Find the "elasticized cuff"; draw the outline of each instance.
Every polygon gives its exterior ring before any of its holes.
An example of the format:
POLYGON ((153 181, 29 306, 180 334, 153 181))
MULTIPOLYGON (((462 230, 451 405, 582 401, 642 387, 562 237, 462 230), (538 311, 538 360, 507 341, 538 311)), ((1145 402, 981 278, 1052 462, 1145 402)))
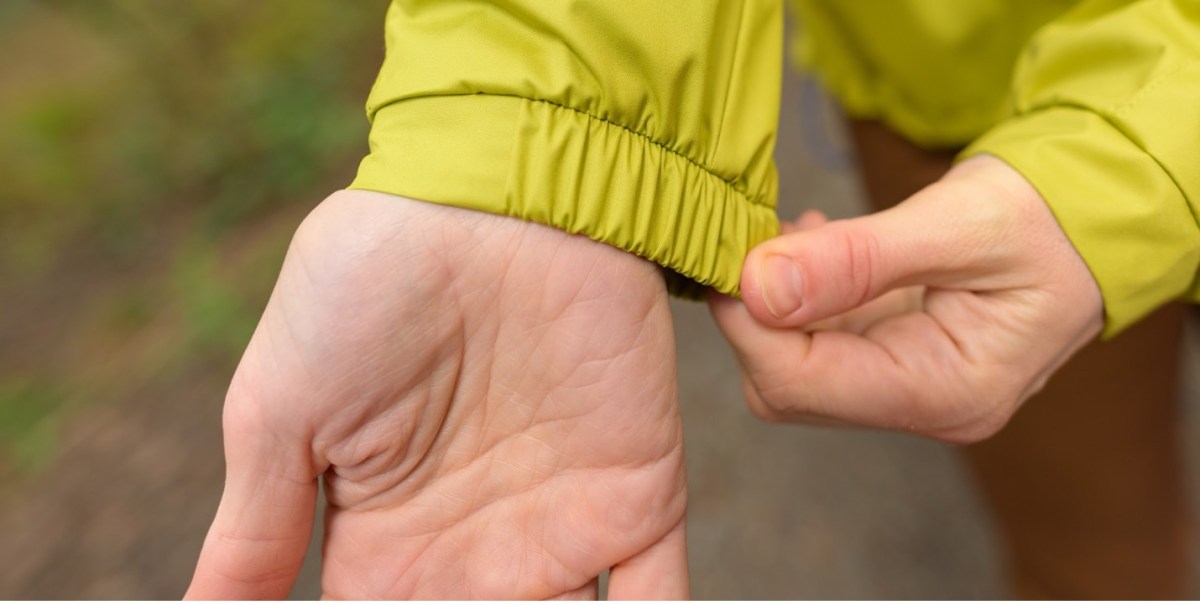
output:
POLYGON ((960 159, 983 152, 998 157, 1018 171, 1040 192, 1098 284, 1105 303, 1106 325, 1102 337, 1109 338, 1168 301, 1186 293, 1200 265, 1200 230, 1182 191, 1158 162, 1118 129, 1098 115, 1084 109, 1057 107, 1037 111, 1009 120, 983 136, 961 154, 960 159))
POLYGON ((737 295, 742 263, 752 246, 777 234, 779 225, 773 209, 776 185, 773 173, 761 192, 751 194, 681 154, 624 127, 563 106, 511 96, 465 95, 408 99, 386 105, 374 115, 369 152, 350 188, 373 190, 433 202, 512 216, 549 225, 624 249, 665 266, 669 290, 678 295, 699 297, 708 285, 725 294, 737 295))

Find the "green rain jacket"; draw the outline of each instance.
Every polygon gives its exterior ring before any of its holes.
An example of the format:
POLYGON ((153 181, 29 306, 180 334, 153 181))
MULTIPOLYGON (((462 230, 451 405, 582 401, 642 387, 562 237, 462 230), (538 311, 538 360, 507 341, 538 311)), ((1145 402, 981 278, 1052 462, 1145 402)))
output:
MULTIPOLYGON (((778 233, 774 152, 783 51, 782 0, 393 0, 386 19, 387 55, 368 102, 370 149, 352 186, 541 222, 625 249, 663 265, 673 292, 695 295, 703 284, 736 295, 742 262, 750 247, 778 233)), ((1106 336, 1115 333, 1170 299, 1200 296, 1200 0, 1083 1, 1045 0, 795 0, 803 29, 791 48, 797 60, 815 71, 853 117, 877 117, 918 143, 929 146, 969 146, 961 157, 982 153, 998 156, 1023 174, 1040 192, 1099 283, 1106 307, 1106 336)))

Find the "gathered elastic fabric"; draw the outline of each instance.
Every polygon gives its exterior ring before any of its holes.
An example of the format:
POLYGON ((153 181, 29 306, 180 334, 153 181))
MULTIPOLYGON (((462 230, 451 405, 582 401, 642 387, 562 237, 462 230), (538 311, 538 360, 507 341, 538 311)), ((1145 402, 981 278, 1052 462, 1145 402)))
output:
POLYGON ((545 224, 626 250, 664 266, 670 292, 692 298, 703 296, 706 286, 736 297, 743 259, 754 245, 778 234, 778 223, 772 206, 777 179, 768 177, 761 191, 747 192, 666 145, 621 126, 554 103, 513 96, 478 94, 410 98, 389 103, 374 113, 369 152, 350 188, 384 192, 420 200, 510 216, 545 224))

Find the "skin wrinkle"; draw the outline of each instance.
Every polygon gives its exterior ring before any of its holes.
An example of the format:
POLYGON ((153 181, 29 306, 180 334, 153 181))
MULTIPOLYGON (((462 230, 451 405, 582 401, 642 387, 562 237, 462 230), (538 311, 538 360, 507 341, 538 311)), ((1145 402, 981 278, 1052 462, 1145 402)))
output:
MULTIPOLYGON (((554 418, 546 419, 541 423, 571 423, 569 433, 565 436, 569 438, 571 434, 578 430, 578 425, 577 420, 583 420, 599 412, 593 409, 593 411, 564 415, 554 418)), ((587 390, 595 384, 585 384, 583 385, 576 385, 576 387, 559 387, 559 390, 587 390)), ((607 425, 601 429, 611 429, 607 425)), ((595 427, 601 425, 591 425, 595 427)))
POLYGON ((763 395, 763 402, 767 403, 772 400, 766 391, 773 391, 777 389, 786 390, 788 380, 793 374, 801 372, 809 365, 811 352, 817 339, 826 337, 819 333, 809 335, 799 333, 792 335, 791 340, 799 346, 797 351, 789 351, 790 355, 779 355, 767 360, 781 365, 773 369, 769 368, 762 368, 753 358, 746 356, 743 363, 743 368, 753 377, 764 373, 773 379, 767 380, 763 388, 759 388, 756 379, 756 391, 763 395))
MULTIPOLYGON (((493 512, 494 508, 508 500, 522 497, 540 486, 539 484, 534 484, 527 487, 519 492, 505 495, 488 501, 483 506, 477 506, 464 516, 458 518, 453 521, 453 526, 455 527, 470 523, 487 513, 493 512)), ((429 534, 443 534, 448 528, 443 527, 430 531, 429 534)), ((430 546, 437 543, 438 539, 436 538, 431 542, 430 546)))
MULTIPOLYGON (((505 440, 513 436, 518 427, 527 427, 530 419, 536 412, 535 404, 531 404, 518 406, 514 404, 519 398, 507 398, 497 401, 492 395, 493 389, 489 388, 479 408, 483 418, 476 424, 483 429, 476 443, 474 457, 478 459, 490 456, 496 449, 504 444, 505 440), (502 422, 507 418, 509 422, 502 422)), ((512 393, 518 394, 523 392, 521 388, 513 388, 512 393)))
MULTIPOLYGON (((344 575, 351 571, 338 557, 329 557, 325 559, 332 565, 341 569, 344 575)), ((334 595, 326 591, 323 586, 322 593, 322 600, 348 600, 342 597, 334 595)), ((372 595, 368 598, 376 598, 377 595, 372 594, 370 590, 364 585, 360 583, 357 588, 360 594, 367 594, 372 595)))
MULTIPOLYGON (((401 488, 404 478, 412 474, 426 455, 422 456, 410 464, 404 465, 378 478, 380 482, 391 484, 391 488, 371 489, 364 484, 359 490, 360 496, 354 499, 342 498, 346 484, 354 484, 366 480, 355 475, 364 475, 369 478, 372 470, 365 462, 352 467, 333 465, 334 478, 330 480, 327 496, 330 503, 343 508, 358 510, 371 510, 371 505, 369 501, 389 495, 392 490, 401 488)), ((389 462, 397 460, 405 460, 413 449, 413 445, 425 440, 411 434, 401 448, 383 451, 373 458, 375 462, 389 462)), ((423 409, 414 424, 419 427, 424 427, 425 410, 423 409)), ((428 452, 433 440, 431 436, 429 444, 416 448, 428 452)), ((444 414, 434 430, 434 436, 444 420, 444 414)), ((426 409, 427 405, 418 407, 426 409)))
MULTIPOLYGON (((943 335, 952 346, 955 353, 955 359, 960 360, 969 367, 975 363, 974 358, 966 344, 971 339, 964 339, 956 335, 953 325, 946 323, 937 311, 932 309, 928 312, 922 313, 923 316, 928 317, 936 328, 936 334, 943 335)), ((935 291, 926 293, 929 298, 938 297, 927 306, 927 308, 936 305, 938 301, 943 300, 959 302, 959 299, 942 299, 939 295, 944 294, 951 296, 950 292, 933 290, 935 291)))
MULTIPOLYGON (((359 594, 367 594, 374 598, 378 598, 378 595, 372 593, 365 583, 360 581, 356 583, 359 594)), ((331 557, 331 562, 341 569, 345 574, 352 570, 342 561, 336 557, 331 557)), ((350 536, 349 538, 356 551, 361 552, 366 550, 364 545, 350 536)), ((330 516, 327 510, 326 519, 330 516)), ((328 532, 326 532, 326 539, 328 539, 328 532)))
MULTIPOLYGON (((253 390, 241 387, 235 396, 227 397, 223 418, 224 431, 228 434, 238 435, 238 439, 229 441, 226 445, 226 458, 233 458, 231 450, 239 444, 245 447, 246 442, 269 439, 278 442, 289 441, 282 438, 277 434, 264 428, 278 425, 267 419, 263 412, 264 406, 256 405, 253 390)), ((322 466, 305 468, 305 479, 291 478, 274 473, 278 478, 287 479, 297 484, 303 484, 320 474, 322 466)), ((308 456, 297 458, 302 459, 308 456)))
POLYGON ((873 234, 865 232, 855 234, 843 233, 838 243, 845 248, 844 257, 849 260, 849 276, 848 283, 852 286, 851 297, 852 302, 851 307, 857 307, 869 301, 879 291, 879 285, 875 283, 875 274, 874 267, 878 264, 880 256, 880 244, 873 234))
POLYGON ((273 583, 289 580, 287 570, 281 570, 270 573, 257 576, 239 576, 228 573, 223 569, 219 568, 214 571, 231 582, 245 585, 252 590, 259 588, 265 583, 273 583))
MULTIPOLYGON (((407 472, 401 472, 392 489, 385 490, 367 499, 374 499, 384 496, 395 489, 403 487, 405 477, 418 473, 428 459, 427 455, 430 450, 434 449, 440 437, 445 434, 449 415, 444 413, 440 417, 439 422, 432 438, 428 444, 421 448, 424 452, 407 472)), ((464 349, 461 338, 457 347, 460 352, 457 356, 451 353, 446 356, 453 358, 457 357, 461 362, 453 364, 455 368, 454 377, 449 383, 453 390, 447 400, 454 402, 455 396, 453 388, 460 383, 463 353, 464 349)), ((429 409, 429 405, 415 406, 421 410, 421 419, 429 409)), ((397 386, 396 391, 410 390, 412 388, 407 384, 397 386)), ((421 380, 420 375, 425 372, 415 372, 413 380, 421 380)), ((441 365, 445 362, 431 361, 431 365, 441 365)), ((458 332, 462 332, 462 323, 458 332)), ((417 426, 424 426, 423 422, 417 426)), ((399 413, 398 408, 394 413, 399 413)))
MULTIPOLYGON (((485 483, 477 481, 472 482, 473 489, 468 500, 473 508, 464 516, 459 518, 456 523, 467 521, 490 510, 494 505, 508 499, 518 498, 532 489, 536 488, 546 478, 537 478, 534 482, 515 492, 510 492, 481 499, 479 495, 485 483)), ((489 454, 505 442, 501 441, 494 448, 489 448, 488 453, 478 459, 471 465, 455 473, 460 475, 475 464, 486 464, 486 471, 491 471, 494 467, 496 458, 489 454)), ((485 472, 485 476, 490 475, 490 472, 485 472)))
MULTIPOLYGON (((421 429, 427 425, 426 416, 430 413, 426 406, 416 411, 416 417, 410 420, 408 417, 412 412, 405 406, 394 405, 382 411, 381 416, 373 420, 366 420, 365 432, 359 435, 352 435, 345 438, 350 440, 343 448, 351 451, 344 457, 348 459, 344 463, 337 460, 338 456, 329 455, 332 465, 336 470, 338 475, 354 481, 357 474, 372 475, 380 466, 389 467, 397 459, 404 460, 415 443, 421 441, 421 429), (399 430, 394 426, 399 423, 399 430)), ((406 474, 412 469, 396 469, 399 474, 406 474)), ((427 395, 421 399, 431 399, 427 395)), ((417 449, 428 449, 426 446, 417 449)))
MULTIPOLYGON (((427 446, 421 448, 423 451, 407 472, 399 471, 399 476, 394 479, 391 487, 381 491, 354 505, 353 510, 357 512, 368 512, 374 510, 379 510, 382 506, 376 507, 369 504, 371 500, 382 499, 399 491, 404 491, 408 486, 406 481, 412 477, 420 475, 431 462, 430 452, 436 449, 438 442, 449 434, 449 413, 444 413, 439 416, 439 421, 427 446)), ((452 400, 454 396, 453 390, 459 383, 458 377, 462 366, 458 363, 454 381, 450 382, 452 389, 450 397, 452 400)), ((398 502, 391 503, 390 508, 404 503, 406 499, 402 499, 398 502)), ((423 411, 429 409, 430 405, 421 406, 423 411)))
MULTIPOLYGON (((559 541, 565 542, 565 549, 573 548, 578 553, 585 553, 591 549, 591 546, 578 537, 578 535, 572 532, 565 532, 560 529, 558 533, 564 534, 565 538, 559 538, 559 541)), ((577 513, 573 514, 573 511, 567 511, 571 522, 569 525, 583 525, 591 520, 577 513)), ((577 487, 575 491, 584 491, 577 487)), ((580 575, 584 575, 581 570, 580 575)))
MULTIPOLYGON (((289 306, 281 303, 280 308, 280 322, 284 328, 287 339, 293 342, 300 342, 294 329, 289 306)), ((284 347, 283 350, 288 351, 293 351, 296 357, 296 362, 294 365, 305 369, 306 374, 304 378, 313 382, 316 378, 308 368, 298 353, 292 347, 284 347)), ((278 350, 276 346, 272 342, 272 350, 278 350)), ((271 334, 275 334, 272 330, 271 334)))
MULTIPOLYGON (((667 413, 664 413, 655 419, 660 426, 670 423, 672 419, 667 413)), ((668 453, 682 447, 682 439, 678 439, 674 444, 673 442, 668 453)), ((654 400, 654 396, 647 396, 645 397, 638 397, 637 399, 649 401, 650 400, 654 400)), ((653 430, 647 429, 642 432, 654 432, 653 430)), ((657 460, 661 460, 662 456, 660 456, 657 460)), ((671 427, 662 427, 666 429, 671 427)), ((650 388, 648 387, 639 387, 642 388, 650 388)), ((667 387, 659 387, 663 389, 667 387)), ((635 396, 639 393, 635 392, 635 396)))
MULTIPOLYGON (((529 485, 518 492, 506 494, 500 497, 489 500, 482 506, 477 506, 465 516, 454 521, 457 525, 477 518, 502 503, 507 499, 518 498, 522 497, 535 489, 542 483, 551 479, 544 478, 535 484, 529 485)), ((437 528, 428 532, 431 534, 442 531, 446 528, 437 528)))
MULTIPOLYGON (((593 584, 597 579, 598 572, 594 569, 581 569, 573 565, 571 560, 555 553, 554 541, 547 537, 547 533, 551 528, 547 525, 543 527, 538 545, 539 551, 545 555, 541 559, 541 570, 544 575, 549 576, 559 569, 557 583, 563 585, 569 585, 571 575, 587 579, 582 586, 593 584)), ((575 548, 577 558, 581 554, 586 554, 588 547, 577 540, 567 545, 575 548)), ((555 502, 544 504, 543 509, 557 508, 557 498, 555 502)), ((564 532, 560 529, 557 533, 570 535, 570 532, 564 532)))
MULTIPOLYGON (((287 308, 285 305, 282 310, 284 314, 284 319, 289 331, 289 335, 295 340, 295 332, 291 328, 291 323, 288 319, 287 308)), ((304 368, 309 372, 308 377, 311 383, 318 384, 320 383, 319 379, 308 369, 308 364, 300 363, 299 365, 304 368)), ((302 274, 311 281, 311 275, 307 270, 307 264, 301 261, 302 274)), ((342 391, 336 391, 330 395, 335 398, 342 391)), ((349 390, 354 387, 350 385, 346 385, 342 390, 349 390)), ((300 253, 298 257, 302 259, 306 256, 300 253)), ((310 282, 310 288, 312 287, 310 282)))
POLYGON ((761 403, 767 407, 769 418, 779 419, 786 416, 788 412, 794 411, 806 414, 810 413, 825 414, 830 408, 819 390, 810 390, 806 392, 807 398, 789 392, 790 382, 794 376, 804 373, 804 369, 810 364, 808 355, 817 344, 815 340, 833 338, 838 335, 830 333, 818 333, 807 335, 798 333, 793 335, 796 342, 805 342, 804 354, 795 356, 793 360, 782 356, 779 360, 788 359, 786 363, 775 369, 756 368, 753 364, 748 372, 750 385, 761 403), (764 373, 777 378, 764 381, 755 377, 764 373))
MULTIPOLYGON (((789 402, 782 382, 780 382, 779 390, 784 391, 780 396, 772 395, 767 399, 768 392, 759 391, 778 417, 780 411, 785 417, 790 408, 800 408, 795 410, 803 414, 829 415, 837 406, 835 399, 830 397, 824 389, 814 389, 808 392, 806 398, 801 398, 799 402, 789 402), (782 399, 781 403, 770 403, 777 399, 782 399)), ((816 334, 811 339, 807 348, 810 352, 815 345, 816 334)))
MULTIPOLYGON (((945 380, 923 379, 930 368, 919 369, 905 363, 905 356, 892 350, 897 341, 880 336, 872 341, 878 342, 880 348, 889 355, 893 365, 904 372, 907 378, 900 383, 905 395, 900 400, 905 403, 898 408, 912 408, 912 413, 907 417, 894 420, 892 426, 941 438, 947 430, 943 427, 931 423, 926 417, 944 415, 948 406, 946 402, 957 400, 944 395, 932 394, 927 391, 931 385, 947 384, 945 380)), ((957 351, 957 347, 950 335, 944 331, 936 316, 928 313, 905 315, 927 326, 933 326, 933 331, 927 329, 921 331, 931 350, 945 348, 945 342, 957 351)), ((958 356, 951 356, 944 366, 939 365, 938 369, 948 366, 959 376, 949 383, 958 384, 962 383, 958 356)), ((952 430, 960 427, 964 421, 952 418, 948 425, 952 430)))
MULTIPOLYGON (((553 319, 547 319, 540 325, 527 329, 538 334, 530 347, 536 353, 530 356, 531 359, 536 359, 541 351, 545 350, 544 344, 548 338, 562 338, 556 335, 556 325, 562 321, 561 315, 556 314, 553 319)), ((546 379, 545 373, 546 367, 538 367, 533 363, 519 364, 520 370, 524 375, 531 377, 535 383, 544 383, 546 379)), ((547 395, 555 389, 553 384, 542 387, 547 395)), ((556 367, 562 363, 551 363, 548 367, 556 367)), ((555 362, 559 362, 560 358, 552 357, 555 362)), ((554 380, 555 386, 562 381, 554 380)))
MULTIPOLYGON (((402 401, 411 397, 385 396, 365 396, 358 398, 356 407, 363 407, 359 414, 348 419, 344 428, 332 432, 332 436, 314 439, 313 445, 316 450, 327 451, 333 449, 335 445, 324 445, 324 442, 340 445, 337 452, 330 451, 327 455, 330 464, 338 469, 338 475, 346 476, 356 468, 367 467, 371 459, 386 454, 389 449, 388 444, 393 443, 397 434, 406 434, 405 442, 411 442, 420 427, 424 426, 425 415, 429 413, 427 407, 421 407, 416 411, 417 417, 415 421, 407 424, 413 428, 402 433, 392 430, 385 440, 373 434, 372 427, 388 423, 396 417, 412 413, 408 405, 384 405, 380 403, 373 405, 367 405, 360 403, 367 401, 402 401), (371 445, 365 446, 368 452, 358 453, 367 437, 376 437, 371 445), (366 432, 356 432, 361 427, 367 428, 366 432)), ((416 385, 405 383, 397 391, 412 391, 416 385)))
MULTIPOLYGON (((480 435, 480 439, 476 442, 474 458, 477 459, 481 453, 484 446, 487 427, 491 426, 489 419, 491 407, 486 404, 493 398, 493 393, 499 383, 495 377, 503 374, 496 371, 497 356, 485 357, 487 362, 482 365, 483 374, 480 378, 480 384, 485 385, 484 390, 480 395, 484 403, 477 412, 483 416, 476 425, 483 430, 477 431, 480 435)), ((493 333, 486 342, 493 343, 489 348, 494 348, 494 343, 500 341, 500 333, 504 327, 493 325, 491 329, 493 333)), ((453 397, 450 401, 451 406, 463 403, 453 397)), ((466 347, 464 342, 463 358, 465 362, 468 355, 466 347)), ((465 425, 468 419, 464 418, 458 424, 465 425)), ((477 334, 472 338, 478 338, 477 334)))
MULTIPOLYGON (((401 565, 401 569, 409 569, 424 557, 429 550, 437 540, 430 540, 417 549, 405 564, 401 565)), ((413 590, 401 590, 398 588, 409 576, 404 573, 400 573, 396 575, 395 580, 386 592, 386 594, 392 594, 411 595, 413 590)), ((362 588, 363 592, 371 595, 371 598, 379 599, 383 596, 379 594, 371 594, 371 590, 362 588)))
MULTIPOLYGON (((411 468, 402 468, 376 476, 371 475, 372 468, 378 464, 371 464, 350 469, 336 465, 326 474, 327 484, 326 489, 328 502, 346 510, 371 510, 373 500, 390 495, 393 488, 397 488, 400 481, 397 477, 403 477, 411 473, 411 468)), ((376 457, 372 461, 377 463, 403 459, 412 449, 412 444, 416 442, 416 438, 409 438, 402 447, 392 451, 392 455, 376 457)))
POLYGON ((268 544, 293 541, 295 540, 289 536, 246 535, 245 533, 232 534, 220 532, 214 535, 219 541, 228 542, 247 542, 264 543, 268 544))

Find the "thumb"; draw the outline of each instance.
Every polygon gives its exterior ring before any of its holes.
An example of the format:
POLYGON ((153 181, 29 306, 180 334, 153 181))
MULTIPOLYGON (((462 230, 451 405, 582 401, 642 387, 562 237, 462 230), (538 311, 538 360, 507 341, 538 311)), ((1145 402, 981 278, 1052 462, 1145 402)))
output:
POLYGON ((940 287, 978 287, 978 278, 987 276, 997 265, 995 256, 1003 249, 996 244, 998 234, 1008 230, 1003 217, 965 216, 957 193, 966 191, 952 185, 934 185, 890 210, 854 219, 832 222, 815 228, 789 233, 760 244, 746 257, 740 288, 746 305, 756 320, 773 327, 797 327, 847 312, 894 288, 916 285, 940 287))
POLYGON ((227 403, 225 413, 225 432, 227 467, 226 485, 216 516, 206 539, 186 599, 193 600, 285 599, 299 572, 308 547, 314 522, 318 483, 309 465, 311 455, 303 443, 286 443, 271 435, 270 427, 257 420, 243 421, 253 415, 237 413, 245 406, 227 403))

